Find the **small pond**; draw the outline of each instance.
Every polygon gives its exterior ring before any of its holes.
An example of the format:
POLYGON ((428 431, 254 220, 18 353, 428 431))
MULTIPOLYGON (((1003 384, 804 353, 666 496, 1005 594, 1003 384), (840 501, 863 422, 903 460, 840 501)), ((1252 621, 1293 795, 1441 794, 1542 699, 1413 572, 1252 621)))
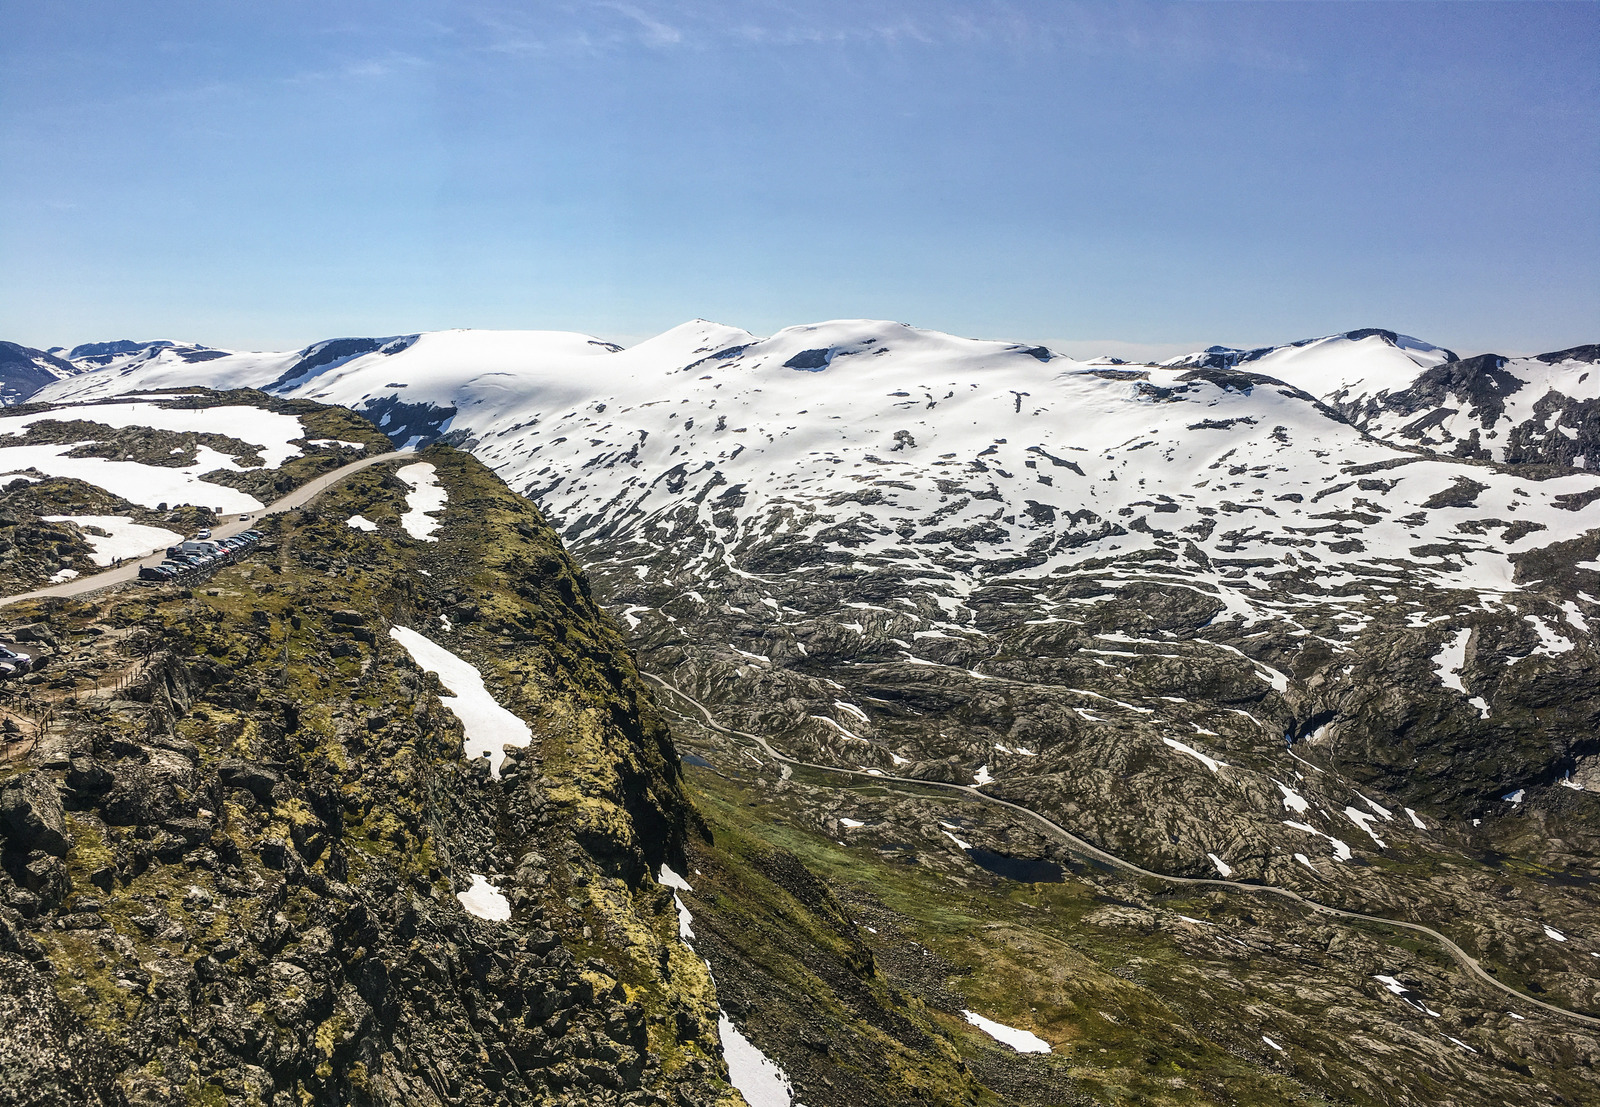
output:
POLYGON ((1015 881, 1032 883, 1049 882, 1062 882, 1063 870, 1061 866, 1046 860, 1014 857, 977 848, 970 848, 965 851, 971 860, 985 870, 1015 881))

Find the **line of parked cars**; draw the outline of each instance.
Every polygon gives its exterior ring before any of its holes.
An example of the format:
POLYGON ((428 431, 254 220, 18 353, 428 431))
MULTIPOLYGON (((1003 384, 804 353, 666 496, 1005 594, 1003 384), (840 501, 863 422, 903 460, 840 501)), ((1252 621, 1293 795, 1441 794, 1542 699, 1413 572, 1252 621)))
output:
POLYGON ((233 562, 260 543, 263 537, 262 531, 247 530, 234 537, 212 540, 209 530, 202 530, 196 537, 168 549, 166 558, 157 565, 140 567, 138 580, 155 582, 185 582, 205 572, 233 562))

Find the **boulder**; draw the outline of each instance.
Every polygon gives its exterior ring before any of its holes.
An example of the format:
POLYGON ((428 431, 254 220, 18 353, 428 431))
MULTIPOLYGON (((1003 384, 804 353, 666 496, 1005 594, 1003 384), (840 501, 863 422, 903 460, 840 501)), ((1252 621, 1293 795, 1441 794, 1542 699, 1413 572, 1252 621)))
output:
POLYGON ((71 843, 65 822, 62 802, 54 781, 35 770, 13 780, 0 794, 0 822, 4 823, 9 833, 21 843, 26 850, 38 849, 57 856, 64 856, 71 843))
POLYGON ((218 767, 218 775, 223 785, 230 789, 240 789, 250 792, 261 804, 269 803, 273 787, 282 781, 282 775, 272 767, 260 763, 231 758, 221 761, 218 767))

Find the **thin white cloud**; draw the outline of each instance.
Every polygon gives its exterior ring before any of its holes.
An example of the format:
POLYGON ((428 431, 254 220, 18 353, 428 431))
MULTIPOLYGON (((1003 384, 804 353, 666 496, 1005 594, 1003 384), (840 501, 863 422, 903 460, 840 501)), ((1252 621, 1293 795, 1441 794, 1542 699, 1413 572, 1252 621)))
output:
POLYGON ((613 10, 638 24, 644 31, 644 40, 648 45, 661 46, 677 45, 683 41, 683 34, 678 28, 655 18, 637 6, 612 0, 606 0, 600 6, 613 10))

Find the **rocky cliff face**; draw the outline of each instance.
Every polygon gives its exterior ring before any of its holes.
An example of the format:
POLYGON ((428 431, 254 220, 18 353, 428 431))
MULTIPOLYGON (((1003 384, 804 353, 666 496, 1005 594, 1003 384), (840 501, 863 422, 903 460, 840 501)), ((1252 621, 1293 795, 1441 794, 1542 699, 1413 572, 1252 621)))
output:
POLYGON ((6 614, 50 625, 59 647, 46 672, 1 688, 7 754, 0 783, 0 1103, 40 1104, 740 1103, 723 1081, 713 989, 704 964, 679 941, 671 896, 652 879, 663 862, 682 867, 690 821, 671 740, 640 686, 628 653, 538 512, 469 457, 441 447, 425 456, 448 500, 431 541, 418 541, 409 485, 382 468, 360 472, 308 510, 278 518, 266 546, 194 591, 124 589, 93 602, 49 601, 6 614), (480 675, 481 690, 525 725, 528 745, 508 750, 497 774, 462 750, 478 721, 457 672, 452 696, 390 631, 412 630, 480 675))

